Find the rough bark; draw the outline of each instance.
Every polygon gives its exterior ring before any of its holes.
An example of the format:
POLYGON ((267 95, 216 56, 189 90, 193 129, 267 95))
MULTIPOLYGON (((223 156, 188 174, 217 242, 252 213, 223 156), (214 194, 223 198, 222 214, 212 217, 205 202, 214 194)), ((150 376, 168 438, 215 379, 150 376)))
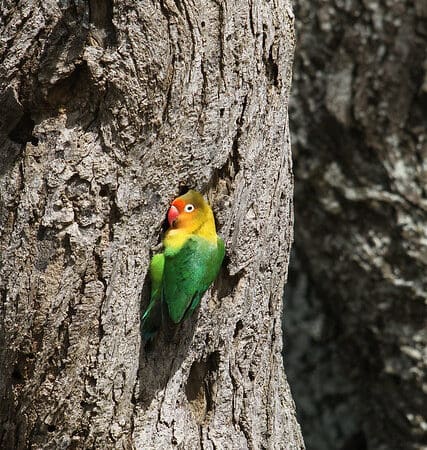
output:
POLYGON ((298 333, 308 328, 307 345, 299 351, 301 370, 294 381, 305 380, 294 391, 304 394, 309 376, 319 388, 314 402, 304 401, 306 423, 302 425, 309 448, 421 449, 426 447, 426 372, 427 226, 427 9, 425 0, 369 1, 299 0, 296 9, 298 42, 290 126, 294 133, 296 192, 296 244, 301 282, 308 279, 309 291, 302 285, 294 293, 305 296, 305 324, 293 329, 298 333))
POLYGON ((3 3, 1 11, 1 137, 0 220, 1 225, 0 420, 0 448, 41 448, 145 448, 304 448, 282 364, 281 301, 292 237, 292 178, 287 113, 293 50, 293 16, 288 2, 178 1, 35 1, 3 3), (198 314, 175 330, 166 330, 152 347, 142 345, 140 333, 140 313, 147 303, 147 265, 154 247, 158 244, 168 202, 184 187, 194 187, 209 196, 227 247, 227 259, 217 282, 204 298, 198 314))

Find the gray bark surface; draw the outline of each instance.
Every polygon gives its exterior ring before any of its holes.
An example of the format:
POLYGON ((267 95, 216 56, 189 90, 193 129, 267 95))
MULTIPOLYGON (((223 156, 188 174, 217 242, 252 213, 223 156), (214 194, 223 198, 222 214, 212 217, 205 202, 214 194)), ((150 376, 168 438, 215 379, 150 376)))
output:
POLYGON ((307 309, 295 324, 293 337, 306 330, 306 346, 296 350, 301 366, 294 381, 303 380, 294 391, 298 405, 300 391, 306 407, 302 413, 308 421, 302 425, 309 449, 425 449, 427 445, 426 422, 426 391, 427 337, 426 333, 427 267, 427 10, 425 0, 368 1, 300 0, 296 6, 298 44, 296 54, 293 102, 290 112, 295 154, 296 201, 295 238, 299 264, 299 282, 310 286, 292 291, 296 296, 305 295, 304 307, 295 297, 290 304, 307 309), (318 387, 315 398, 306 387, 310 378, 318 387))
POLYGON ((203 448, 208 449, 298 449, 304 447, 282 363, 281 300, 292 238, 292 175, 287 114, 294 41, 292 12, 288 2, 168 1, 35 1, 3 2, 1 11, 0 70, 0 252, 0 449, 131 449, 203 448), (143 346, 140 334, 140 315, 148 300, 147 266, 159 240, 168 203, 185 187, 196 188, 209 196, 228 254, 217 282, 204 298, 197 314, 175 330, 166 330, 152 346, 143 346))

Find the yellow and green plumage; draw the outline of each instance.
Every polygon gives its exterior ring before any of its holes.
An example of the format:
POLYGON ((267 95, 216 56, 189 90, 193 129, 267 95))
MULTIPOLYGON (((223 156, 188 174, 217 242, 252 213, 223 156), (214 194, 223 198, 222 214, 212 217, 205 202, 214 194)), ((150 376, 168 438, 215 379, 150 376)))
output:
POLYGON ((170 226, 166 233, 163 242, 165 252, 154 255, 150 264, 151 290, 151 301, 142 317, 142 331, 145 339, 152 338, 160 326, 162 318, 162 305, 167 311, 170 319, 176 324, 189 317, 200 302, 203 295, 217 276, 220 267, 225 253, 224 241, 217 235, 212 210, 201 194, 195 191, 191 190, 173 201, 168 212, 168 219, 170 226))

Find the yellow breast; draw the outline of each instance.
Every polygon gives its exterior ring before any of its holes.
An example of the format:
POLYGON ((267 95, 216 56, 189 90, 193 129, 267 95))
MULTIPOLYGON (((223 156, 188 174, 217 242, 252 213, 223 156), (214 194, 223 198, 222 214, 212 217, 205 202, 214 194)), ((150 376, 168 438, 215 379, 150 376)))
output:
POLYGON ((174 249, 181 248, 185 243, 191 236, 196 236, 201 237, 207 240, 216 245, 217 241, 217 236, 215 227, 214 223, 204 222, 194 233, 190 233, 184 229, 169 229, 166 233, 163 242, 164 246, 174 248, 174 249))

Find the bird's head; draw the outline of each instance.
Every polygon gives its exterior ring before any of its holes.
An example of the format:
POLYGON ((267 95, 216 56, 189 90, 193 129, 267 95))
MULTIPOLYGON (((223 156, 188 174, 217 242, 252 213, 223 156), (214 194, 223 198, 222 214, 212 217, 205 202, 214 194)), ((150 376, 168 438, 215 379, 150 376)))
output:
POLYGON ((195 231, 203 225, 207 221, 212 220, 214 225, 214 221, 212 211, 210 207, 201 194, 190 189, 187 193, 177 198, 172 202, 167 215, 168 221, 171 229, 181 229, 191 233, 195 231))

